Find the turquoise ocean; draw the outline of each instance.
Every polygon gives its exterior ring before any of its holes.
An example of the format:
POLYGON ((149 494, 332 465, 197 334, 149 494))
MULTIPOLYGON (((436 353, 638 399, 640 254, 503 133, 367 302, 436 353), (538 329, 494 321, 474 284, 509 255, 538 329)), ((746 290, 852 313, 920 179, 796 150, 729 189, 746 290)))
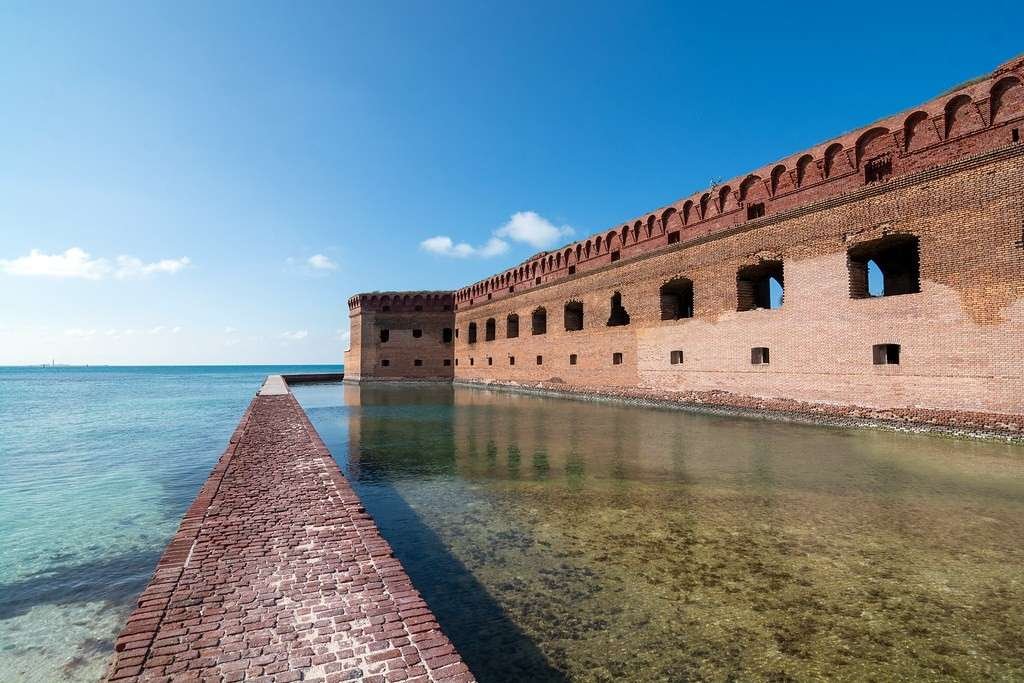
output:
POLYGON ((0 367, 0 681, 32 681, 99 680, 115 638, 137 595, 147 582, 161 552, 222 451, 245 408, 267 374, 294 372, 340 372, 340 366, 54 367, 50 368, 0 367))

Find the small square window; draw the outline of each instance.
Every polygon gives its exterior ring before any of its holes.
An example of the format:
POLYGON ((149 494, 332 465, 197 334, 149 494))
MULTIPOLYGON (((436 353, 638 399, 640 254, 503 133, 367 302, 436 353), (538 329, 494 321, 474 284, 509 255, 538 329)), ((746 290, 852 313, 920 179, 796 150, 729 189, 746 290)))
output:
POLYGON ((390 307, 389 305, 386 305, 382 306, 382 311, 384 312, 388 312, 390 311, 390 307))
POLYGON ((420 359, 415 359, 414 362, 414 366, 415 366, 419 367, 423 365, 423 361, 420 359))
POLYGON ((572 275, 576 273, 576 266, 573 265, 568 267, 568 275, 572 275))
POLYGON ((412 335, 414 338, 418 338, 422 337, 422 330, 420 329, 413 329, 412 331, 412 335))
POLYGON ((898 365, 900 362, 900 344, 879 344, 873 346, 873 363, 876 365, 898 365))
POLYGON ((683 351, 679 350, 675 350, 670 352, 670 364, 674 365, 683 364, 683 351))
POLYGON ((577 363, 577 354, 570 354, 569 359, 569 364, 572 365, 576 365, 577 363))
POLYGON ((389 367, 390 363, 391 362, 387 359, 383 359, 380 361, 381 367, 389 367))
POLYGON ((513 356, 509 356, 509 364, 510 366, 514 366, 515 364, 515 357, 513 356))
POLYGON ((536 364, 538 365, 542 365, 543 363, 543 356, 541 355, 537 355, 536 358, 536 364))
POLYGON ((621 259, 620 258, 620 251, 616 250, 611 252, 611 256, 610 258, 611 262, 616 262, 621 259))
POLYGON ((539 277, 538 276, 535 280, 535 284, 538 285, 540 285, 542 281, 543 280, 539 277))
POLYGON ((761 203, 754 203, 747 206, 747 219, 752 220, 765 216, 765 205, 762 201, 761 203))
POLYGON ((380 329, 380 342, 385 343, 389 341, 390 333, 390 329, 380 329))
POLYGON ((613 355, 612 361, 614 365, 618 365, 622 364, 623 360, 623 354, 620 352, 614 352, 613 355))
POLYGON ((769 348, 765 347, 753 347, 751 350, 751 363, 755 365, 769 364, 769 348))
POLYGON ((680 242, 680 231, 673 231, 668 234, 667 240, 668 244, 675 244, 680 242))
POLYGON ((444 359, 443 361, 443 365, 446 367, 451 366, 451 363, 452 365, 451 359, 444 359))
POLYGON ((513 293, 515 292, 515 288, 514 285, 511 285, 508 287, 509 293, 513 293))

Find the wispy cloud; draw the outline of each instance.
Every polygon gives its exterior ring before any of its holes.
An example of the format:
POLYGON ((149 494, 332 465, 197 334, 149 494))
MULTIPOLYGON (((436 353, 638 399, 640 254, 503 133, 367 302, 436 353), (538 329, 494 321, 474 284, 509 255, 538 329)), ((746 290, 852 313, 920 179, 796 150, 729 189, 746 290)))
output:
POLYGON ((307 264, 312 268, 316 270, 335 270, 338 268, 337 264, 324 254, 315 254, 307 259, 307 264))
POLYGON ((296 341, 304 339, 308 336, 308 330, 297 330, 295 331, 287 331, 282 333, 281 336, 284 340, 296 341))
POLYGON ((477 257, 486 258, 501 255, 510 249, 509 241, 526 244, 534 248, 545 248, 572 234, 573 230, 569 225, 557 226, 547 219, 532 211, 523 211, 513 214, 507 222, 495 231, 484 245, 477 247, 465 242, 456 243, 450 237, 442 235, 432 237, 422 241, 420 245, 423 250, 446 257, 461 258, 477 257))
POLYGON ((224 333, 229 335, 234 333, 238 331, 236 327, 230 326, 226 326, 224 329, 224 333))
POLYGON ((112 277, 119 279, 140 278, 156 274, 175 274, 188 267, 191 263, 190 258, 168 259, 147 263, 136 257, 124 255, 119 256, 112 262, 108 259, 100 257, 95 258, 79 247, 72 247, 61 253, 48 254, 33 248, 27 255, 12 259, 0 259, 0 271, 9 275, 58 278, 63 279, 74 278, 96 280, 112 277))
POLYGON ((93 329, 72 328, 65 330, 64 335, 77 338, 86 338, 95 336, 98 330, 93 329))

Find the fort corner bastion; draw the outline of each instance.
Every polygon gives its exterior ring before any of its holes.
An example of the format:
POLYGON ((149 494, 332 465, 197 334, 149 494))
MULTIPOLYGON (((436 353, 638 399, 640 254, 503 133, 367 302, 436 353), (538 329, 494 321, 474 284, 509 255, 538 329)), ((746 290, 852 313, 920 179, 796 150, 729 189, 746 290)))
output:
POLYGON ((884 119, 552 251, 538 253, 517 266, 452 292, 376 292, 350 297, 351 347, 345 354, 346 380, 433 380, 513 384, 583 391, 718 398, 727 403, 784 401, 888 411, 923 411, 927 417, 974 414, 1002 415, 1017 430, 1024 414, 1024 93, 1023 56, 914 109, 884 119))

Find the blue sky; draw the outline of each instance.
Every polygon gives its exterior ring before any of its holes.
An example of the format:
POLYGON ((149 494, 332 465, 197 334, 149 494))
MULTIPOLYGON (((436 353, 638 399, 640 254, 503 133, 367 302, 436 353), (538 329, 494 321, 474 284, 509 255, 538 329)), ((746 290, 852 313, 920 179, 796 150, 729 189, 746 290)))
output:
POLYGON ((822 6, 739 4, 688 9, 680 3, 312 3, 31 3, 0 6, 0 365, 43 362, 92 363, 339 362, 347 341, 347 297, 360 290, 456 288, 514 263, 538 250, 612 225, 684 195, 912 105, 992 68, 1023 50, 1015 4, 988 5, 982 14, 932 3, 927 11, 848 16, 822 6))

